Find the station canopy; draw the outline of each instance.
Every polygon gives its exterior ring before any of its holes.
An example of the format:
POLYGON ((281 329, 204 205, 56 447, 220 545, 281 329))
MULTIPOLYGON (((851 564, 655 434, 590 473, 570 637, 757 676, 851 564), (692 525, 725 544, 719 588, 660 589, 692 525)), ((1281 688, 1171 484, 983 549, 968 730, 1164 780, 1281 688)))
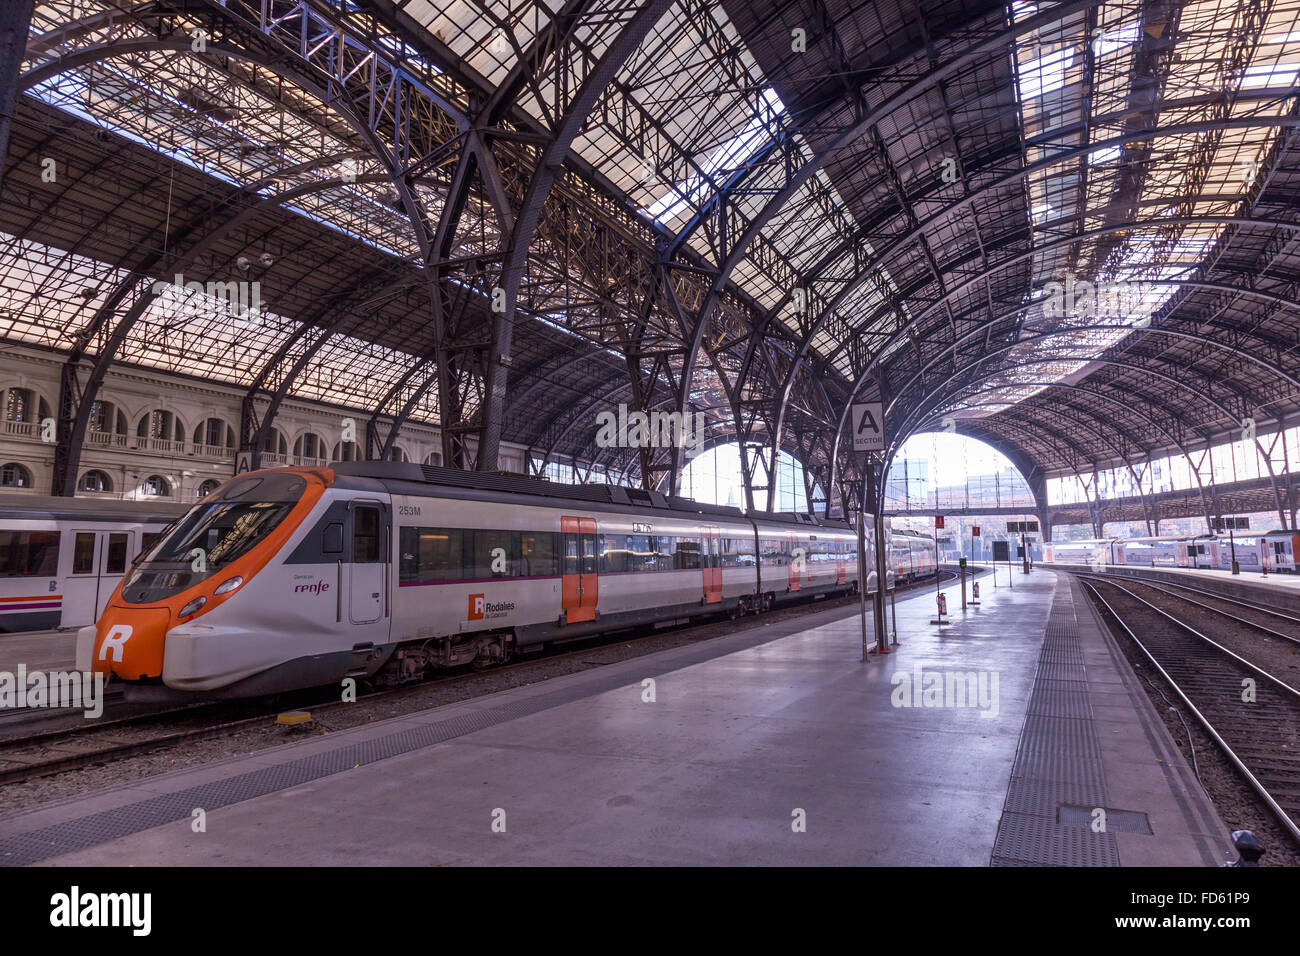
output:
POLYGON ((826 489, 858 476, 846 430, 851 400, 883 400, 892 448, 919 430, 953 430, 991 442, 1033 478, 1200 449, 1251 422, 1263 434, 1299 411, 1300 139, 1297 135, 1300 2, 837 2, 291 0, 67 0, 36 3, 0 199, 0 336, 65 354, 76 383, 59 426, 69 434, 109 365, 120 364, 224 382, 247 391, 242 444, 262 442, 280 401, 297 397, 368 413, 367 454, 382 455, 406 420, 441 425, 446 464, 495 470, 500 441, 525 443, 546 459, 578 459, 613 477, 663 487, 681 474, 683 450, 598 447, 597 413, 618 407, 705 413, 711 444, 738 441, 771 458, 777 448, 798 456, 826 489), (223 290, 256 284, 256 307, 231 307, 223 290), (167 290, 178 277, 206 287, 185 298, 167 290))

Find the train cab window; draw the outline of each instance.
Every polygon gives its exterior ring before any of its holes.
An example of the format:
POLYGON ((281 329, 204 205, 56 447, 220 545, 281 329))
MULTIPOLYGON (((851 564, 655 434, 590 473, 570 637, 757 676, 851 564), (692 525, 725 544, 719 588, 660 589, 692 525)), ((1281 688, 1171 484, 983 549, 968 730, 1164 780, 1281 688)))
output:
POLYGON ((146 537, 146 547, 139 562, 123 587, 122 598, 131 603, 153 602, 180 593, 221 570, 265 540, 292 511, 306 490, 306 481, 295 474, 270 473, 230 481, 209 498, 195 505, 186 515, 150 543, 146 537), (207 550, 205 571, 194 570, 189 553, 196 548, 207 550))
POLYGON ((357 563, 376 563, 381 561, 381 539, 382 525, 379 508, 359 505, 353 512, 352 562, 357 563))
POLYGON ((322 534, 322 552, 326 554, 341 554, 344 550, 343 546, 344 538, 342 522, 335 522, 327 525, 322 534))
POLYGON ((96 535, 92 532, 75 533, 72 570, 72 574, 89 574, 94 572, 96 535))
POLYGON ((125 573, 129 539, 129 533, 110 533, 108 542, 105 566, 105 574, 120 574, 125 573))
POLYGON ((44 532, 0 532, 0 577, 34 576, 53 577, 57 572, 60 535, 58 531, 44 532))

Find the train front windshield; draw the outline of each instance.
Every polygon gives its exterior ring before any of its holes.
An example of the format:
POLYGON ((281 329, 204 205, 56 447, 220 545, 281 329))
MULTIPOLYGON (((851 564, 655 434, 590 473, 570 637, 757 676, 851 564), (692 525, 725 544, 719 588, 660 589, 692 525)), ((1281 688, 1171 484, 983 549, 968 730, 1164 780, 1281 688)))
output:
POLYGON ((173 526, 139 559, 122 590, 122 596, 128 603, 148 603, 164 599, 180 592, 219 572, 261 542, 279 526, 301 498, 306 488, 305 479, 291 474, 268 474, 235 479, 198 504, 173 526))

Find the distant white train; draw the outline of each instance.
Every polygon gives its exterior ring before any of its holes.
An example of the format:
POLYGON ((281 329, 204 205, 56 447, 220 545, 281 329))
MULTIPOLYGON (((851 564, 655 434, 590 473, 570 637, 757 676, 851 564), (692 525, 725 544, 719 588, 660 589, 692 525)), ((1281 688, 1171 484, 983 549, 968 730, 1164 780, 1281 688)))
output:
POLYGON ((1241 571, 1296 573, 1296 556, 1300 551, 1300 533, 1292 531, 1248 532, 1237 532, 1230 538, 1224 535, 1167 536, 1126 539, 1112 538, 1051 542, 1043 544, 1045 563, 1120 565, 1142 567, 1178 567, 1230 570, 1234 554, 1241 571))
MULTIPOLYGON (((96 623, 78 632, 77 666, 113 673, 133 699, 257 696, 358 677, 390 685, 418 679, 432 669, 468 664, 487 665, 553 643, 640 625, 680 622, 721 611, 755 613, 804 596, 856 590, 859 580, 855 533, 847 524, 804 517, 743 513, 622 487, 557 485, 513 476, 480 475, 406 463, 356 462, 321 468, 270 469, 236 476, 195 506, 143 554, 96 623)), ((909 578, 933 568, 933 541, 921 540, 915 548, 930 553, 905 569, 909 578)), ((874 549, 870 535, 865 587, 876 589, 874 549)))
POLYGON ((9 493, 0 495, 0 633, 78 627, 93 623, 104 609, 132 560, 155 541, 164 528, 186 512, 185 505, 135 501, 93 500, 9 493))

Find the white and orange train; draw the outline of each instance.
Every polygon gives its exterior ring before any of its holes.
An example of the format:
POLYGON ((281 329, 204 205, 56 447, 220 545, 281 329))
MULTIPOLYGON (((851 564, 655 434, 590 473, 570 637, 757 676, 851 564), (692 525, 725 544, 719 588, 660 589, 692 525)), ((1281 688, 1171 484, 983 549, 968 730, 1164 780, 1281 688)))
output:
POLYGON ((1245 531, 1232 535, 1167 536, 1126 539, 1110 538, 1044 543, 1044 560, 1048 563, 1065 564, 1120 565, 1140 567, 1175 567, 1230 570, 1234 556, 1241 571, 1296 573, 1300 550, 1300 532, 1288 530, 1262 533, 1245 531))
MULTIPOLYGON (((272 469, 235 476, 193 507, 135 562, 96 624, 78 631, 77 666, 114 674, 132 699, 256 696, 357 678, 388 686, 422 678, 430 669, 499 662, 550 643, 648 624, 664 625, 722 611, 752 613, 804 596, 853 591, 859 583, 855 534, 848 525, 800 516, 756 515, 624 487, 559 485, 515 476, 481 475, 406 463, 356 462, 321 468, 272 469)), ((869 548, 866 587, 875 589, 874 550, 869 548)))

